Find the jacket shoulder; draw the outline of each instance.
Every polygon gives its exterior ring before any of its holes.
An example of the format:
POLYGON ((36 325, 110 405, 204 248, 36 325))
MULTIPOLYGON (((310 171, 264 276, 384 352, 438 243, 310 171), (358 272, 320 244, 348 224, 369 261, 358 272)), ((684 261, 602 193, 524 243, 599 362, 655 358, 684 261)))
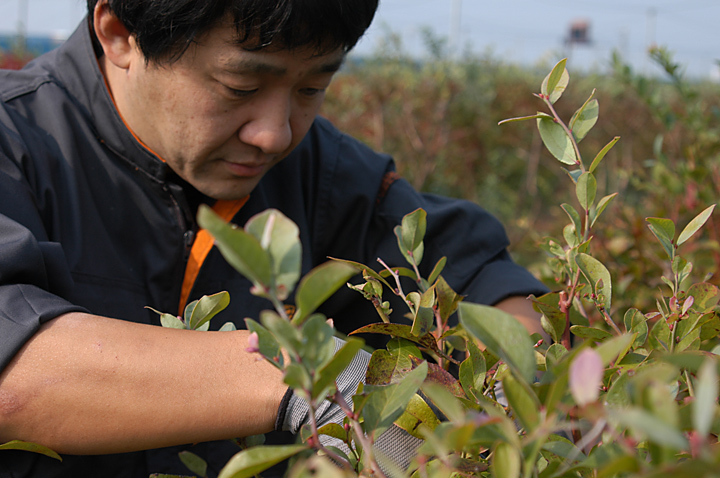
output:
POLYGON ((39 57, 31 62, 24 68, 20 70, 0 70, 0 101, 8 103, 20 97, 36 92, 42 85, 50 83, 58 85, 58 80, 49 68, 55 55, 55 50, 39 57))

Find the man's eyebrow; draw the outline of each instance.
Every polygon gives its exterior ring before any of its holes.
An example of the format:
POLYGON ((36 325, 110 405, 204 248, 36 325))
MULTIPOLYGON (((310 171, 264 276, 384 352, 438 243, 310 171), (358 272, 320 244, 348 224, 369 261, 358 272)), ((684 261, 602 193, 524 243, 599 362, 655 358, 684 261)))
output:
MULTIPOLYGON (((223 66, 228 71, 247 74, 282 76, 287 74, 287 68, 283 66, 268 63, 258 59, 248 59, 244 59, 235 61, 231 60, 226 62, 223 66)), ((339 56, 341 57, 331 59, 328 61, 315 66, 309 73, 312 74, 320 74, 335 73, 341 68, 344 63, 346 55, 339 56)))
POLYGON ((314 73, 336 73, 341 68, 345 61, 347 55, 343 55, 339 57, 322 64, 312 71, 314 73))

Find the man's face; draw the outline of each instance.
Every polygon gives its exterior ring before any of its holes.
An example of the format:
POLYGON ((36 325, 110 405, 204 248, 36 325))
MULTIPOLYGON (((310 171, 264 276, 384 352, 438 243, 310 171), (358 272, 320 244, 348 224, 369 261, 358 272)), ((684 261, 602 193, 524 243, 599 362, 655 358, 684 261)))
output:
POLYGON ((126 122, 143 143, 166 161, 176 173, 203 193, 216 199, 238 199, 249 194, 268 170, 289 154, 307 133, 323 101, 325 90, 344 58, 342 51, 316 56, 311 49, 287 50, 269 48, 253 52, 245 50, 233 42, 236 33, 234 27, 222 24, 204 35, 175 62, 168 65, 145 64, 143 58, 126 71, 124 100, 117 105, 126 122))

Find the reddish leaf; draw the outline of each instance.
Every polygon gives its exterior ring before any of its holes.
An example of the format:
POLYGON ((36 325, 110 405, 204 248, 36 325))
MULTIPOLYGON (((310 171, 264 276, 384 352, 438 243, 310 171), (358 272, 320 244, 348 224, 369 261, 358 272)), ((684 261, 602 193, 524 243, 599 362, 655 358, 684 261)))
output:
POLYGON ((384 323, 370 324, 354 331, 348 335, 352 335, 362 333, 375 333, 394 336, 395 337, 403 338, 444 356, 438 347, 434 337, 430 334, 425 334, 419 337, 413 335, 411 331, 411 326, 402 324, 384 323))
MULTIPOLYGON (((435 363, 428 363, 428 373, 424 382, 429 382, 439 384, 449 391, 458 398, 465 398, 465 394, 459 382, 448 372, 435 363)), ((419 366, 424 360, 410 355, 410 358, 413 363, 413 368, 419 366)))

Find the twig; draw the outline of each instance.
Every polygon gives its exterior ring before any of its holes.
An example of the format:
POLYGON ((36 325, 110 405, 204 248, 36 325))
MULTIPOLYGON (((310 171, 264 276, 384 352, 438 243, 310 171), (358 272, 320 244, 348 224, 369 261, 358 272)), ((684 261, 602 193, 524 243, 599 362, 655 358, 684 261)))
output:
POLYGON ((386 476, 375 459, 372 447, 372 443, 365 434, 355 414, 345 400, 344 396, 337 390, 333 398, 335 402, 346 414, 349 418, 355 433, 355 437, 361 444, 364 451, 365 459, 372 469, 376 477, 383 478, 387 478, 386 476))

